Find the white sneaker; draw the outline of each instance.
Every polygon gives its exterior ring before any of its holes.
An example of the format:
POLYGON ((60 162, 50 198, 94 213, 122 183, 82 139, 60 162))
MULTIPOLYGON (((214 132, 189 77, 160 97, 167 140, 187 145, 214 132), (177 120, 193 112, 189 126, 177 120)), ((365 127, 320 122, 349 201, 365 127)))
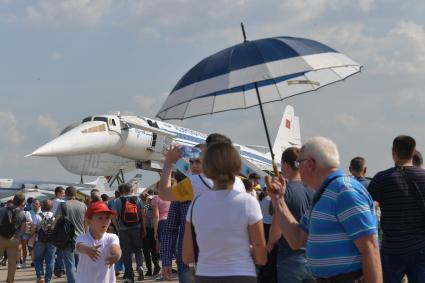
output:
POLYGON ((23 268, 22 264, 18 263, 16 265, 16 269, 22 269, 23 268))

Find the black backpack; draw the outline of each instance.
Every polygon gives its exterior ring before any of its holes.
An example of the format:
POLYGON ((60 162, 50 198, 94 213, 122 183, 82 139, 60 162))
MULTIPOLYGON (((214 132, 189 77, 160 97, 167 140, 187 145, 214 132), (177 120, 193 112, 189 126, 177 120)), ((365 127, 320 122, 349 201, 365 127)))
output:
POLYGON ((54 217, 47 218, 44 214, 39 215, 42 219, 40 223, 40 226, 37 233, 38 235, 38 241, 45 243, 51 242, 52 240, 54 229, 54 217))
POLYGON ((15 208, 7 207, 5 207, 1 209, 5 209, 4 215, 2 221, 0 225, 0 235, 4 237, 9 239, 13 237, 15 234, 17 230, 16 221, 17 223, 17 212, 15 208))
POLYGON ((66 214, 65 203, 61 203, 60 206, 61 212, 61 216, 57 221, 55 225, 51 235, 51 239, 50 243, 57 247, 57 248, 62 249, 69 247, 73 243, 73 239, 75 234, 75 228, 72 222, 68 218, 66 214))

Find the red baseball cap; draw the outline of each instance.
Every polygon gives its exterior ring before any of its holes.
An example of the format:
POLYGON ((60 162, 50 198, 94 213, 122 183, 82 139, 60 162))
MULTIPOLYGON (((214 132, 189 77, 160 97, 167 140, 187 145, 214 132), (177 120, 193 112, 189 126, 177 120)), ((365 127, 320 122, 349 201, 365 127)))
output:
POLYGON ((100 201, 96 201, 96 202, 91 203, 87 209, 85 215, 85 217, 90 219, 94 214, 101 213, 105 213, 105 212, 115 216, 118 214, 114 211, 109 209, 108 207, 104 202, 100 201))

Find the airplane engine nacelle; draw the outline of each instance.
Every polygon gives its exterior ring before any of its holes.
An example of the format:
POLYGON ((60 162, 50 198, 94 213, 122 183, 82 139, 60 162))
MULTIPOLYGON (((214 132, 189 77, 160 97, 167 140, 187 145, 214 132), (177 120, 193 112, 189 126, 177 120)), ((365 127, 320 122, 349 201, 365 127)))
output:
POLYGON ((89 154, 87 155, 63 156, 58 157, 58 160, 63 167, 70 172, 78 175, 91 176, 110 176, 115 175, 121 168, 124 173, 130 172, 136 169, 136 161, 116 156, 109 154, 89 154))

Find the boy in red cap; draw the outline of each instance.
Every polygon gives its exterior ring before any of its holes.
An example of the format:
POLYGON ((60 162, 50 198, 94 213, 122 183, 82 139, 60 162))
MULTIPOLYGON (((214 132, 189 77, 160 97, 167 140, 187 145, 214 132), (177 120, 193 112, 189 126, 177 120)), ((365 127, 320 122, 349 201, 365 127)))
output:
POLYGON ((100 282, 111 283, 116 282, 115 276, 114 263, 120 259, 121 255, 121 250, 117 234, 107 233, 107 230, 111 222, 111 216, 117 214, 108 208, 104 202, 93 202, 88 208, 85 215, 89 228, 88 232, 77 237, 76 242, 76 250, 79 255, 79 263, 77 268, 76 279, 76 283, 91 282, 100 282))

